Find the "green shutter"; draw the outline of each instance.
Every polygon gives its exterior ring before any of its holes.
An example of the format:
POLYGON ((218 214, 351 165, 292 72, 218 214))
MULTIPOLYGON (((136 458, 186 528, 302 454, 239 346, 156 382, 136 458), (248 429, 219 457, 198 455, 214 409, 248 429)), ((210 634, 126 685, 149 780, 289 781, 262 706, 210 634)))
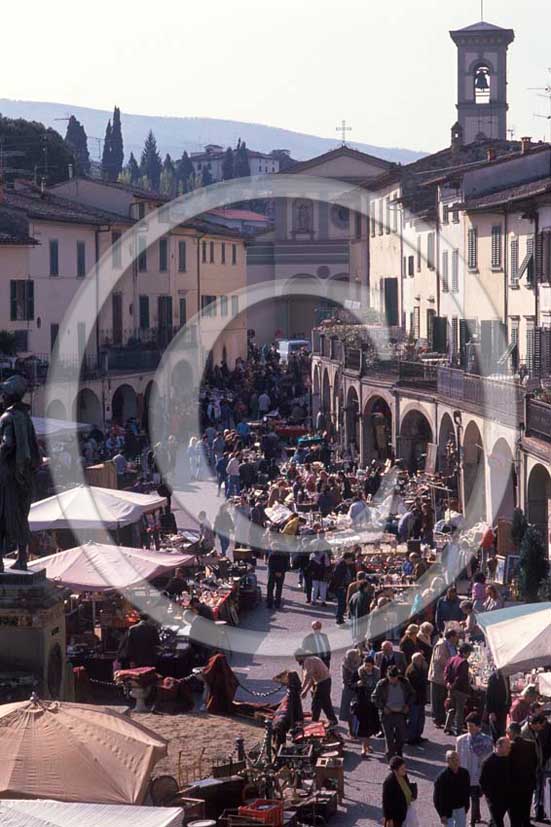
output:
POLYGON ((10 317, 11 321, 17 321, 17 282, 13 280, 10 283, 10 317))
POLYGON ((31 279, 26 282, 26 320, 30 321, 34 320, 34 283, 31 279))

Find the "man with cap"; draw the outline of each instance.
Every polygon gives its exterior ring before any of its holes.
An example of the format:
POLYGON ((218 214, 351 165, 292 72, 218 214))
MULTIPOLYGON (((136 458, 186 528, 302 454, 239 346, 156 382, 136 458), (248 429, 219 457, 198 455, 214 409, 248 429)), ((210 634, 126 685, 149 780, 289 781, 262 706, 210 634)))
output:
POLYGON ((325 664, 330 669, 331 657, 331 650, 328 636, 322 632, 322 625, 321 621, 317 620, 311 623, 312 632, 307 635, 303 640, 301 648, 305 651, 320 658, 325 664))
POLYGON ((40 456, 34 427, 26 405, 22 401, 27 389, 27 383, 24 377, 15 375, 0 385, 0 392, 5 401, 5 409, 0 419, 0 571, 3 571, 3 554, 17 547, 18 557, 12 569, 27 570, 27 548, 30 538, 28 519, 32 498, 33 476, 40 464, 40 456))

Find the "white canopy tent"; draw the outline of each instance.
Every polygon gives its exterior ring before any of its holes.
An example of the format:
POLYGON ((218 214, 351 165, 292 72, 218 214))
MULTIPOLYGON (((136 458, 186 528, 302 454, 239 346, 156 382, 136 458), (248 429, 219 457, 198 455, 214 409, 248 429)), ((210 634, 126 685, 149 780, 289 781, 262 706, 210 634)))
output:
POLYGON ((194 555, 171 552, 163 552, 90 542, 59 553, 32 561, 28 565, 29 570, 37 571, 45 568, 47 578, 75 591, 98 592, 131 588, 178 567, 193 564, 196 559, 194 555))
POLYGON ((499 669, 505 674, 511 674, 542 666, 551 666, 551 602, 521 605, 475 615, 477 623, 483 632, 495 665, 499 669))
POLYGON ((0 824, 4 827, 96 827, 100 826, 105 827, 178 827, 182 824, 183 812, 181 808, 170 808, 78 803, 70 803, 38 799, 40 800, 0 800, 0 824))
POLYGON ((166 505, 167 499, 156 495, 149 495, 94 486, 80 485, 34 503, 31 506, 29 517, 30 531, 37 531, 63 529, 114 529, 135 523, 145 514, 156 511, 166 505))
POLYGON ((38 438, 51 437, 74 434, 76 432, 80 433, 92 431, 93 425, 79 422, 74 422, 47 417, 31 417, 38 438))

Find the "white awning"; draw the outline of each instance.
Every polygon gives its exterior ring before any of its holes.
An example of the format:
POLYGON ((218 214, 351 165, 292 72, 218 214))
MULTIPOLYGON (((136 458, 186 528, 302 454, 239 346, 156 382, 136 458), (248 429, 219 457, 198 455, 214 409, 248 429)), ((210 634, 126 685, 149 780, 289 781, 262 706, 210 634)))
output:
POLYGON ((2 800, 0 804, 0 824, 4 827, 99 827, 173 827, 182 825, 183 810, 179 808, 144 807, 136 806, 77 803, 68 803, 49 800, 2 800))

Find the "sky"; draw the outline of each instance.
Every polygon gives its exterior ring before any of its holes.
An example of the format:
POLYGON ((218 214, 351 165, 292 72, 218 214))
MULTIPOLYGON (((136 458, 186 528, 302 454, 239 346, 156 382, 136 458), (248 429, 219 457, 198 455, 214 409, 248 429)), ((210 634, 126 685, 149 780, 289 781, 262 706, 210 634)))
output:
MULTIPOLYGON (((480 0, 238 0, 155 0, 100 0, 80 5, 71 0, 29 0, 22 9, 14 2, 2 8, 1 97, 54 102, 108 109, 117 104, 123 112, 154 115, 203 116, 261 123, 333 138, 343 117, 352 128, 347 140, 433 152, 449 143, 449 131, 456 117, 456 49, 447 32, 480 21, 480 0)), ((516 38, 509 50, 509 126, 515 127, 515 136, 549 137, 551 121, 533 115, 549 115, 551 103, 528 89, 551 83, 549 42, 550 0, 485 0, 484 20, 515 30, 516 38)))

